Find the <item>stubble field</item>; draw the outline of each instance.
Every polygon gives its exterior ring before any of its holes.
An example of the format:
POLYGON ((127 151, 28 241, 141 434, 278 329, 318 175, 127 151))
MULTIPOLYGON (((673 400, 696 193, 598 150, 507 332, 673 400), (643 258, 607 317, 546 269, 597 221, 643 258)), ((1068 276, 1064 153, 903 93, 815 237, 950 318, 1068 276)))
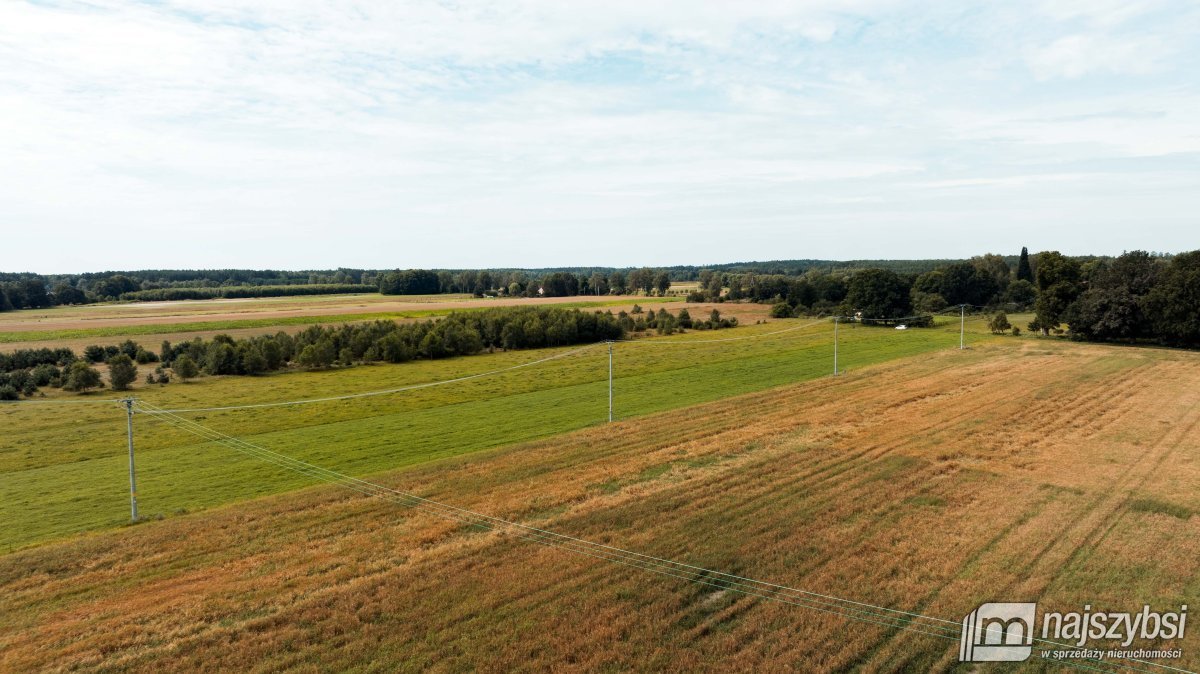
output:
MULTIPOLYGON (((570 431, 602 423, 608 414, 607 350, 601 345, 548 363, 454 384, 376 397, 292 407, 189 413, 189 418, 332 469, 363 475, 570 431)), ((115 405, 0 404, 0 492, 0 552, 85 531, 121 526, 128 519, 125 413, 115 405)), ((630 418, 827 375, 832 370, 832 324, 791 318, 737 329, 649 338, 615 346, 614 403, 617 419, 630 418), (789 333, 755 338, 793 328, 789 333)), ((134 420, 141 510, 144 515, 165 517, 296 488, 306 483, 301 476, 280 474, 251 459, 212 445, 141 414, 134 420)), ((213 407, 314 398, 408 386, 499 370, 576 349, 499 353, 462 358, 251 377, 208 377, 184 384, 138 387, 133 394, 153 404, 169 408, 213 407)), ((940 328, 902 332, 884 328, 841 328, 840 368, 847 369, 958 345, 957 325, 945 324, 940 328)), ((998 339, 974 333, 967 336, 973 342, 998 339)), ((82 398, 117 398, 124 394, 106 393, 82 398)), ((57 399, 78 400, 82 397, 68 394, 57 399)))
MULTIPOLYGON (((378 481, 432 498, 605 544, 840 597, 956 621, 982 601, 1032 601, 1060 610, 1078 610, 1086 603, 1120 611, 1184 605, 1200 593, 1199 447, 1200 360, 1196 354, 1027 340, 992 340, 965 352, 945 349, 815 380, 509 447, 454 457, 378 477, 378 481)), ((0 667, 15 670, 47 668, 352 671, 614 671, 620 670, 977 671, 955 663, 958 634, 945 638, 738 594, 728 589, 647 573, 420 514, 389 503, 325 486, 13 553, 0 558, 0 667)), ((1174 666, 1196 669, 1200 645, 1191 631, 1174 666)), ((1033 670, 1057 667, 1034 659, 1033 670)))
MULTIPOLYGON (((162 340, 178 341, 224 333, 240 338, 283 331, 295 333, 310 325, 379 320, 415 321, 443 316, 455 311, 467 311, 500 306, 552 305, 564 308, 630 310, 637 303, 648 307, 670 302, 673 312, 686 305, 692 311, 711 310, 712 306, 682 303, 680 297, 592 296, 480 299, 465 295, 390 296, 359 294, 246 299, 95 304, 0 313, 0 345, 7 349, 69 346, 79 352, 89 344, 112 345, 131 338, 156 351, 162 340)), ((769 309, 762 305, 730 304, 718 308, 749 322, 766 317, 769 309)))

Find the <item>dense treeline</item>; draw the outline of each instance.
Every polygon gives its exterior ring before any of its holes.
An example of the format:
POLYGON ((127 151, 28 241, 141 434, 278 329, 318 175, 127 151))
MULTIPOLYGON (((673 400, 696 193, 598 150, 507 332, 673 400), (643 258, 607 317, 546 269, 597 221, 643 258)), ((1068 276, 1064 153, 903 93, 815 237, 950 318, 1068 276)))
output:
MULTIPOLYGON (((1152 342, 1171 346, 1200 347, 1200 250, 1169 257, 1141 251, 1129 252, 1115 258, 1069 257, 1052 250, 1032 256, 1023 248, 1014 269, 1002 255, 985 255, 945 265, 914 276, 880 268, 859 270, 844 275, 809 272, 800 277, 748 274, 720 275, 710 272, 702 273, 700 286, 688 299, 726 301, 739 298, 772 303, 773 317, 835 313, 882 319, 929 315, 964 304, 974 310, 1032 310, 1036 316, 1027 328, 1044 334, 1066 334, 1075 339, 1097 341, 1152 342)), ((908 322, 920 326, 923 318, 908 322)))
POLYGON ((154 270, 135 272, 64 275, 49 275, 0 273, 0 311, 93 303, 101 301, 126 300, 205 299, 223 297, 256 297, 354 292, 371 292, 377 289, 377 273, 368 271, 340 269, 332 272, 290 272, 231 270, 204 270, 186 271, 154 270))
POLYGON ((210 288, 166 288, 122 293, 119 299, 130 301, 160 301, 197 300, 221 298, 249 298, 373 292, 378 289, 374 285, 352 284, 327 284, 297 285, 233 286, 210 288))
POLYGON ((119 345, 86 347, 80 359, 69 349, 28 349, 0 355, 0 401, 35 395, 39 388, 51 387, 80 392, 103 385, 100 372, 91 366, 105 363, 108 367, 110 387, 123 391, 137 378, 139 365, 155 365, 146 378, 147 383, 166 384, 173 378, 184 381, 202 375, 258 375, 291 367, 320 368, 378 362, 400 363, 418 359, 434 359, 475 354, 487 350, 540 348, 594 343, 648 331, 666 335, 690 329, 703 330, 736 327, 737 318, 724 318, 714 309, 707 318, 693 319, 685 307, 675 316, 665 309, 646 311, 635 305, 630 313, 590 312, 553 307, 504 307, 451 314, 445 318, 406 324, 384 321, 329 327, 314 325, 293 336, 285 332, 239 340, 223 334, 206 341, 199 337, 176 344, 164 341, 156 354, 130 339, 119 345))
MULTIPOLYGON (((385 294, 467 293, 481 296, 487 294, 529 297, 641 293, 665 294, 673 282, 696 281, 705 271, 721 276, 750 274, 796 276, 813 273, 840 274, 863 268, 885 268, 902 273, 920 273, 945 263, 937 260, 868 261, 784 260, 697 266, 674 266, 660 269, 638 268, 573 267, 534 269, 444 270, 421 272, 421 283, 397 277, 406 272, 356 269, 292 271, 280 270, 151 270, 50 275, 0 272, 0 311, 119 300, 207 299, 211 297, 250 297, 269 296, 264 290, 259 294, 211 294, 199 292, 155 293, 147 291, 258 287, 338 285, 372 286, 385 294)), ((273 291, 271 295, 296 294, 273 291)))
POLYGON ((521 270, 500 271, 486 270, 468 270, 455 272, 411 269, 383 273, 379 277, 379 291, 387 295, 405 295, 451 293, 466 293, 478 296, 541 297, 557 297, 583 295, 621 295, 635 293, 650 295, 666 295, 670 289, 673 278, 666 271, 641 268, 626 272, 622 270, 594 271, 589 274, 578 274, 566 271, 549 271, 540 274, 521 270))
POLYGON ((215 375, 233 374, 252 375, 278 370, 292 364, 304 367, 324 367, 375 362, 401 363, 417 359, 433 359, 469 355, 492 349, 521 349, 562 346, 621 338, 625 333, 617 318, 608 313, 592 313, 548 307, 501 307, 493 309, 452 314, 442 319, 403 324, 390 321, 380 321, 336 327, 312 326, 293 336, 286 333, 236 340, 223 334, 206 341, 199 338, 173 345, 164 341, 159 356, 165 365, 175 367, 178 375, 180 358, 185 358, 205 373, 215 375))
POLYGON ((773 304, 773 316, 840 313, 882 319, 933 314, 959 305, 1021 311, 1033 309, 1037 317, 1028 327, 1044 334, 1068 332, 1073 338, 1106 341, 1148 341, 1177 346, 1200 346, 1200 309, 1197 305, 1197 252, 1171 256, 1135 251, 1116 258, 1067 256, 1051 250, 1032 256, 1023 248, 1020 256, 982 255, 967 260, 873 261, 839 262, 800 260, 659 269, 570 268, 535 270, 431 270, 292 272, 233 270, 157 271, 76 275, 72 277, 44 277, 32 274, 0 274, 0 310, 83 303, 103 299, 174 299, 264 296, 269 293, 301 294, 376 289, 385 294, 469 293, 476 295, 539 297, 641 293, 662 295, 672 293, 671 282, 694 282, 688 300, 718 302, 746 300, 773 304))

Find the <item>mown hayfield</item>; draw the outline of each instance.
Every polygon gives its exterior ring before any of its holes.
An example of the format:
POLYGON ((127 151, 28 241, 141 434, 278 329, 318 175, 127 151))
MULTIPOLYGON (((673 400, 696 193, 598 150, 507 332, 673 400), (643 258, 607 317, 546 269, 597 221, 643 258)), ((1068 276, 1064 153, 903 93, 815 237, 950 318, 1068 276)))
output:
MULTIPOLYGON (((630 308, 636 303, 648 305, 680 301, 678 297, 600 297, 508 298, 478 299, 467 296, 424 296, 336 295, 239 300, 226 299, 91 305, 0 313, 0 343, 11 349, 67 346, 80 351, 89 344, 113 344, 132 338, 154 348, 164 339, 176 341, 198 335, 207 336, 221 332, 244 336, 273 333, 279 330, 295 332, 311 325, 377 320, 425 320, 455 312, 503 306, 552 305, 560 307, 621 310, 630 308)), ((736 310, 733 315, 765 317, 768 311, 759 305, 728 305, 736 310)))
MULTIPOLYGON (((614 546, 868 603, 956 621, 983 601, 1033 601, 1050 610, 1081 610, 1084 603, 1122 612, 1193 604, 1200 591, 1200 386, 1200 360, 1195 353, 1071 344, 1047 339, 978 341, 970 350, 943 349, 819 379, 390 472, 377 480, 421 495, 614 546)), ((1015 671, 1015 667, 956 665, 957 634, 945 639, 743 595, 679 578, 665 577, 463 526, 327 485, 43 546, 0 556, 0 670, 101 669, 108 671, 624 671, 1015 671)), ((1194 628, 1178 643, 1184 658, 1168 663, 1183 670, 1200 668, 1200 640, 1194 628)), ((262 437, 273 449, 300 451, 284 437, 262 437)), ((211 416, 206 422, 221 428, 256 422, 211 416)), ((884 333, 859 330, 860 351, 884 333)), ((1019 671, 1056 670, 1035 657, 1019 671)), ((251 468, 233 463, 219 472, 230 477, 251 468)), ((691 367, 678 384, 702 380, 691 367)))
MULTIPOLYGON (((607 352, 602 345, 549 363, 455 384, 378 397, 294 407, 188 414, 191 419, 333 469, 361 476, 601 424, 607 417, 607 352)), ((116 406, 0 404, 0 483, 0 551, 85 531, 122 526, 128 518, 127 464, 124 411, 116 406)), ((615 415, 629 418, 822 376, 832 371, 831 324, 795 319, 720 331, 694 332, 615 346, 615 415), (775 336, 716 344, 706 340, 762 334, 796 326, 805 328, 775 336)), ((306 480, 200 441, 147 416, 135 419, 140 507, 145 516, 168 516, 300 487, 306 480)), ((491 371, 574 349, 500 353, 441 361, 369 366, 258 377, 204 378, 190 383, 138 388, 136 395, 153 404, 168 408, 220 406, 310 398, 391 388, 491 371)), ((844 369, 957 346, 956 325, 902 332, 881 328, 841 328, 840 366, 844 369)), ((972 333, 972 341, 998 339, 972 333)))

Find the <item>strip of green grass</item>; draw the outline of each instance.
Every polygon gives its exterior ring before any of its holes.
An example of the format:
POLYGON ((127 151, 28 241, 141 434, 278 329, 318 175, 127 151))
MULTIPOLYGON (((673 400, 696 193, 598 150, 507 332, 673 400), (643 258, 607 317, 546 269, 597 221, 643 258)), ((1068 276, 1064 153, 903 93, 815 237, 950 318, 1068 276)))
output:
MULTIPOLYGON (((374 473, 560 433, 603 422, 607 414, 607 350, 601 346, 550 363, 457 384, 377 397, 283 408, 197 413, 186 416, 213 428, 303 460, 354 475, 374 473)), ((9 550, 85 531, 121 526, 129 517, 124 412, 116 406, 11 406, 0 406, 0 549, 9 550)), ((626 419, 828 375, 832 366, 831 326, 823 323, 804 330, 761 339, 712 344, 704 340, 774 331, 803 321, 775 321, 770 324, 648 340, 659 344, 696 342, 685 349, 641 343, 616 344, 614 393, 617 417, 626 419)), ((143 515, 156 516, 209 507, 309 485, 311 479, 197 439, 148 415, 135 418, 140 503, 143 515)), ((483 372, 545 357, 549 351, 501 353, 449 360, 250 377, 213 378, 139 391, 139 397, 162 407, 196 407, 294 399, 387 388, 483 372)), ((859 327, 839 330, 839 365, 851 368, 958 346, 956 326, 906 331, 859 327)), ((999 339, 969 333, 969 342, 999 339)), ((671 429, 646 428, 649 433, 671 433, 671 429)))
MULTIPOLYGON (((36 331, 14 331, 0 332, 0 343, 21 343, 19 342, 131 336, 196 331, 228 330, 282 326, 349 323, 362 321, 408 319, 444 316, 454 312, 481 311, 485 308, 451 308, 407 311, 401 312, 369 312, 334 315, 313 315, 249 319, 205 320, 173 323, 132 325, 36 331)), ((601 300, 597 301, 581 301, 544 305, 564 308, 598 308, 630 304, 628 300, 601 300)), ((643 304, 680 302, 683 298, 673 297, 650 297, 637 300, 643 304)))

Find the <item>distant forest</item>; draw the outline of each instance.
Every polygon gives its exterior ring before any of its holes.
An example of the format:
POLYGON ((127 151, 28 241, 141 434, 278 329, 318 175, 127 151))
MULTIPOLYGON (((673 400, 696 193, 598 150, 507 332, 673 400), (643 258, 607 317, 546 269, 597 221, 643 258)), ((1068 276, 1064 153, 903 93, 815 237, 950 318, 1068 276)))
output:
POLYGON ((987 254, 964 260, 864 260, 856 261, 788 260, 658 268, 578 268, 457 270, 375 270, 341 269, 330 271, 223 270, 154 270, 66 275, 0 274, 0 311, 116 300, 134 301, 368 292, 396 295, 464 293, 480 296, 549 297, 583 295, 686 295, 689 300, 711 302, 747 301, 773 304, 772 316, 848 314, 880 319, 928 316, 960 305, 987 311, 1032 311, 1036 316, 1027 328, 1046 334, 1066 334, 1073 338, 1097 341, 1151 342, 1175 346, 1200 347, 1200 251, 1171 255, 1134 251, 1117 257, 1066 256, 1052 250, 1031 255, 1023 248, 1018 256, 987 254))
POLYGON ((775 274, 796 276, 814 271, 846 271, 869 268, 885 268, 901 273, 920 273, 957 260, 862 260, 858 261, 784 260, 657 268, 572 267, 529 269, 372 270, 347 268, 302 271, 225 269, 115 271, 73 274, 0 273, 0 311, 110 301, 149 301, 324 294, 383 291, 387 294, 437 294, 441 293, 500 294, 556 296, 587 294, 657 293, 659 287, 675 282, 697 280, 704 271, 726 274, 775 274))

